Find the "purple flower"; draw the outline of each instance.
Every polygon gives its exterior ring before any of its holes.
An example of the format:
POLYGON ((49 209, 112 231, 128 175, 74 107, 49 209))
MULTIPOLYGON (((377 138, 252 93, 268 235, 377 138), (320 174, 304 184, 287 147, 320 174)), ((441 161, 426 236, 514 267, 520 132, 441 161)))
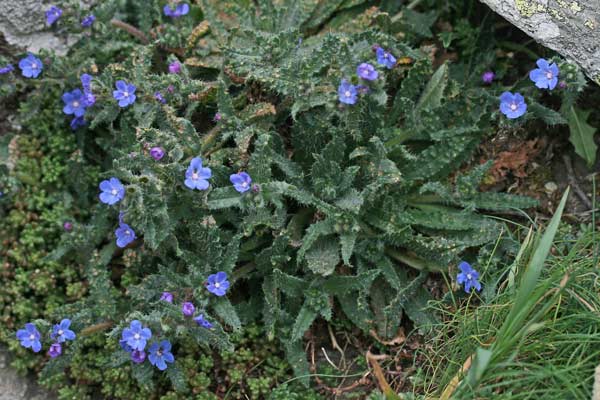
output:
POLYGON ((560 89, 565 89, 567 87, 567 83, 564 81, 560 81, 558 85, 560 89))
POLYGON ((222 118, 222 116, 218 111, 214 116, 213 120, 216 122, 220 121, 222 118))
POLYGON ((109 180, 105 180, 100 183, 99 187, 102 192, 99 194, 100 201, 106 204, 112 205, 118 202, 124 198, 125 194, 125 189, 120 180, 112 176, 109 180))
POLYGON ((174 93, 174 89, 175 90, 173 85, 169 85, 167 88, 167 91, 170 93, 174 93))
POLYGON ((473 269, 469 263, 463 261, 459 265, 461 272, 457 276, 457 283, 466 285, 464 286, 465 292, 470 293, 472 288, 476 288, 476 292, 481 290, 481 285, 478 280, 479 276, 479 273, 473 269))
POLYGON ((86 126, 87 123, 86 122, 84 118, 85 117, 74 117, 70 123, 70 125, 72 130, 76 130, 81 127, 86 126))
POLYGON ((230 175, 230 180, 234 187, 239 193, 243 193, 251 189, 250 185, 252 181, 251 177, 245 172, 241 172, 239 173, 230 175))
POLYGON ((164 98, 160 92, 161 91, 156 91, 154 95, 154 98, 160 102, 160 103, 165 104, 167 103, 166 99, 164 99, 164 98))
POLYGON ((120 223, 119 227, 115 231, 115 235, 117 238, 116 243, 118 247, 123 248, 132 242, 137 238, 133 229, 129 225, 124 223, 120 223))
POLYGON ((92 26, 96 18, 94 15, 87 15, 81 22, 81 26, 85 28, 92 26))
POLYGON ((11 64, 9 64, 4 67, 0 68, 0 75, 6 74, 14 70, 14 66, 11 64))
POLYGON ((29 78, 37 78, 43 69, 43 65, 40 59, 29 53, 28 56, 24 58, 19 61, 19 67, 22 71, 22 76, 29 78))
POLYGON ((211 329, 213 326, 214 325, 204 318, 203 314, 199 314, 198 316, 194 318, 194 321, 200 326, 207 329, 211 329))
POLYGON ((174 18, 177 18, 182 16, 188 14, 189 10, 189 5, 186 3, 176 4, 176 6, 174 10, 171 6, 172 5, 165 5, 163 10, 165 15, 166 16, 174 18))
POLYGON ((69 329, 71 322, 69 319, 63 319, 60 323, 53 326, 53 329, 51 334, 51 338, 57 342, 60 343, 64 342, 68 340, 75 340, 76 336, 74 332, 69 329))
POLYGON ((63 223, 63 226, 64 230, 68 232, 72 231, 73 227, 72 223, 67 221, 63 223))
POLYGON ((168 67, 169 73, 174 74, 179 74, 181 71, 181 65, 179 62, 175 61, 175 62, 170 63, 168 67))
MULTIPOLYGON (((142 326, 142 323, 138 320, 133 320, 130 324, 130 328, 125 328, 122 333, 122 342, 133 350, 137 350, 142 351, 146 347, 147 341, 151 338, 152 334, 150 329, 142 326)), ((120 345, 123 347, 123 344, 120 345)))
POLYGON ((381 65, 383 65, 389 69, 391 69, 395 66, 396 62, 396 58, 390 53, 386 51, 382 48, 381 47, 377 47, 376 52, 377 62, 381 65))
POLYGON ((198 157, 194 157, 191 161, 189 166, 185 174, 185 178, 184 185, 191 189, 206 190, 209 186, 208 180, 212 175, 211 169, 207 167, 205 169, 202 165, 202 159, 198 157))
POLYGON ((21 329, 17 331, 16 335, 17 339, 21 341, 21 346, 26 348, 30 348, 36 353, 40 351, 42 347, 40 340, 41 335, 33 323, 25 323, 25 329, 21 329))
POLYGON ((136 92, 136 87, 132 84, 128 84, 122 80, 118 80, 116 83, 117 90, 113 91, 113 97, 118 101, 118 105, 123 108, 128 106, 134 103, 136 99, 135 90, 136 92))
POLYGON ((65 104, 63 112, 68 115, 73 115, 76 117, 82 117, 85 113, 86 104, 83 93, 78 89, 74 89, 73 91, 64 93, 62 96, 62 99, 65 104))
POLYGON ((559 68, 555 63, 550 64, 547 60, 539 58, 536 63, 539 68, 530 71, 529 77, 535 84, 538 88, 545 89, 553 90, 556 86, 558 82, 559 68))
POLYGON ((132 361, 138 364, 139 364, 143 363, 146 358, 146 353, 142 350, 133 350, 131 353, 131 357, 132 361))
POLYGON ((374 66, 368 63, 361 63, 357 68, 357 75, 362 79, 371 81, 377 79, 378 75, 378 72, 376 71, 374 66))
POLYGON ((221 271, 211 275, 207 279, 207 287, 208 291, 218 296, 224 296, 226 292, 230 285, 229 281, 227 279, 227 274, 221 271))
POLYGON ((168 368, 166 363, 174 363, 174 357, 170 350, 171 350, 171 344, 168 340, 164 340, 159 343, 154 343, 149 349, 149 355, 148 357, 151 364, 155 366, 162 371, 168 368))
POLYGON ((96 101, 95 97, 92 92, 91 87, 92 76, 88 74, 82 74, 80 78, 84 92, 84 97, 85 107, 89 107, 96 103, 94 102, 96 101))
POLYGON ((509 92, 503 92, 500 98, 500 109, 502 113, 506 115, 506 117, 510 119, 514 119, 519 117, 523 115, 526 111, 527 107, 523 96, 519 93, 513 94, 509 92))
POLYGON ((48 354, 51 358, 55 358, 62 354, 62 347, 60 343, 53 343, 50 347, 48 353, 48 354))
POLYGON ((193 315, 195 310, 193 303, 189 302, 184 302, 182 305, 182 312, 184 315, 185 316, 189 317, 193 315))
POLYGON ((160 300, 162 300, 171 303, 173 302, 173 296, 170 292, 164 291, 166 292, 163 292, 160 298, 160 300))
POLYGON ((161 160, 164 157, 165 153, 164 149, 161 147, 152 147, 150 150, 150 154, 152 158, 153 158, 157 161, 161 160))
POLYGON ((491 84, 493 81, 495 77, 495 73, 491 71, 487 71, 482 74, 482 79, 483 83, 487 84, 491 84))
POLYGON ((63 11, 59 8, 53 5, 45 12, 47 24, 50 25, 54 24, 61 16, 63 11))
POLYGON ((356 103, 357 99, 357 88, 346 80, 344 78, 338 88, 338 94, 340 102, 351 105, 356 103))

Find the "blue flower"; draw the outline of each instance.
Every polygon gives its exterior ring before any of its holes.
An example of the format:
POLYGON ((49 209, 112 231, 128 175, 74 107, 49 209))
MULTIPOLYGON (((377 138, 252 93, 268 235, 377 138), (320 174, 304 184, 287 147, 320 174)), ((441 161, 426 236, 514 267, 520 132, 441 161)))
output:
POLYGON ((503 92, 500 97, 500 111, 508 117, 506 118, 513 119, 517 118, 521 116, 526 113, 527 107, 524 98, 520 93, 513 94, 509 92, 503 92))
POLYGON ((204 318, 203 314, 201 314, 194 318, 194 321, 200 326, 207 329, 211 329, 213 326, 214 325, 204 318))
POLYGON ((14 70, 14 66, 11 64, 9 64, 4 67, 0 68, 0 75, 6 74, 13 71, 14 70))
POLYGON ((464 286, 465 292, 470 293, 472 288, 474 288, 478 291, 482 290, 481 289, 481 285, 479 281, 479 273, 471 267, 469 263, 463 261, 459 265, 461 272, 457 276, 457 283, 466 285, 464 286))
POLYGON ((63 12, 61 9, 53 5, 45 12, 47 24, 50 25, 54 24, 61 16, 63 12))
POLYGON ((172 5, 165 5, 163 10, 165 15, 166 16, 174 18, 177 18, 182 16, 188 14, 189 10, 189 5, 186 3, 176 4, 176 6, 174 10, 171 6, 172 5))
POLYGON ((151 364, 155 366, 162 371, 168 368, 166 363, 174 363, 174 355, 170 352, 171 348, 171 344, 168 340, 164 340, 159 343, 154 343, 149 349, 149 355, 148 357, 151 364))
POLYGON ((227 279, 227 274, 221 271, 211 275, 207 279, 207 287, 208 291, 220 297, 225 295, 230 285, 229 281, 227 279))
MULTIPOLYGON (((124 341, 124 344, 128 346, 133 350, 137 350, 142 351, 146 347, 147 341, 151 338, 152 334, 150 328, 144 328, 139 320, 133 320, 130 324, 130 328, 125 328, 122 333, 122 340, 120 343, 124 341)), ((122 348, 125 345, 121 344, 122 348)))
POLYGON ((76 336, 74 332, 69 329, 71 322, 69 319, 64 319, 58 324, 54 325, 51 335, 51 338, 57 342, 60 343, 64 342, 68 340, 75 340, 76 336))
POLYGON ((133 229, 129 225, 124 223, 120 223, 119 227, 115 230, 115 234, 117 238, 116 243, 118 247, 123 248, 132 242, 137 238, 133 229))
POLYGON ((70 115, 72 114, 76 117, 82 117, 85 113, 86 104, 83 93, 78 89, 74 89, 73 91, 64 93, 62 96, 62 99, 65 104, 63 111, 65 114, 70 115))
POLYGON ((128 84, 122 80, 118 80, 116 83, 117 90, 113 91, 113 97, 118 101, 118 105, 123 108, 128 106, 134 103, 136 99, 135 90, 136 92, 136 87, 132 84, 128 84))
POLYGON ((123 339, 119 341, 119 345, 120 345, 122 349, 129 353, 130 353, 134 350, 127 344, 127 340, 125 339, 123 339))
POLYGON ((368 63, 361 63, 357 68, 357 75, 362 79, 371 81, 377 79, 378 75, 378 72, 376 71, 374 66, 368 63))
POLYGON ((348 80, 343 79, 340 84, 338 88, 338 93, 340 102, 351 105, 356 103, 358 94, 356 86, 353 85, 347 81, 348 80))
POLYGON ((395 66, 396 62, 396 58, 390 53, 386 51, 383 48, 379 47, 376 49, 376 53, 377 61, 380 65, 383 65, 389 69, 391 69, 395 66))
POLYGON ((19 61, 19 67, 22 71, 22 76, 29 78, 37 78, 43 69, 43 65, 40 59, 29 53, 28 56, 24 58, 19 61))
POLYGON ((70 124, 70 126, 72 130, 76 130, 81 127, 86 126, 87 123, 86 122, 84 118, 85 117, 77 117, 73 118, 70 124))
POLYGON ((190 165, 186 171, 184 185, 191 189, 206 190, 209 186, 208 180, 212 175, 211 169, 207 167, 205 169, 202 165, 202 158, 196 157, 190 161, 190 165))
POLYGON ((539 58, 536 63, 539 68, 530 71, 529 77, 535 84, 538 88, 545 89, 553 90, 556 86, 558 82, 559 68, 555 63, 550 64, 547 60, 539 58))
POLYGON ((243 193, 251 189, 250 185, 252 181, 251 177, 245 172, 241 172, 239 173, 230 175, 230 180, 234 187, 239 193, 243 193))
POLYGON ((85 28, 90 27, 94 22, 96 18, 94 15, 87 15, 81 22, 81 26, 85 28))
POLYGON ((186 316, 188 317, 193 315, 195 310, 195 306, 190 302, 184 302, 182 305, 182 313, 186 316))
POLYGON ((55 358, 62 354, 62 347, 60 343, 53 343, 50 347, 48 353, 48 354, 51 358, 55 358))
POLYGON ((125 195, 125 189, 120 180, 112 176, 109 180, 105 180, 100 183, 99 187, 102 192, 100 193, 99 197, 101 202, 109 205, 113 205, 123 199, 125 195))
POLYGON ((26 348, 30 348, 36 353, 40 351, 42 347, 40 340, 41 335, 33 323, 25 323, 25 329, 21 329, 17 331, 16 335, 17 339, 21 341, 21 346, 26 348))

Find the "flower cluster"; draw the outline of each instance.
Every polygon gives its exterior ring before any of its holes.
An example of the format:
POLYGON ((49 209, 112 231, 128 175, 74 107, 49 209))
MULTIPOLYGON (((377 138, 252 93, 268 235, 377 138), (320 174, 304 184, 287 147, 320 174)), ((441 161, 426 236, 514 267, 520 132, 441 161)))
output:
POLYGON ((178 3, 174 8, 170 5, 169 4, 164 6, 163 11, 164 11, 164 15, 173 18, 178 18, 182 16, 187 15, 189 12, 189 5, 186 3, 178 3))
POLYGON ((73 115, 74 117, 70 124, 71 128, 75 130, 82 126, 85 126, 86 122, 84 116, 86 109, 95 104, 96 100, 95 96, 92 91, 91 86, 92 76, 88 74, 82 74, 80 78, 82 85, 83 91, 77 88, 69 92, 65 92, 62 97, 64 104, 63 112, 67 115, 73 115))
MULTIPOLYGON (((530 80, 535 83, 537 88, 553 90, 556 86, 558 82, 559 68, 555 63, 550 63, 544 59, 538 59, 536 63, 538 67, 529 73, 530 80)), ((508 119, 515 119, 524 115, 527 109, 527 105, 523 96, 519 92, 513 93, 506 91, 500 95, 500 110, 508 119)), ((494 77, 493 72, 486 72, 483 76, 483 81, 490 84, 494 77)))
MULTIPOLYGON (((338 98, 341 103, 351 105, 355 104, 358 99, 358 94, 361 93, 368 92, 369 88, 364 85, 354 85, 346 79, 342 79, 338 89, 338 98)), ((378 78, 379 74, 373 65, 369 63, 363 62, 357 66, 356 73, 359 78, 365 81, 374 81, 378 78)), ((391 70, 396 64, 396 59, 390 52, 385 50, 379 46, 374 47, 376 53, 377 63, 391 70)))
MULTIPOLYGON (((63 319, 60 323, 53 326, 50 336, 53 342, 50 346, 48 354, 52 359, 62 354, 62 345, 67 341, 72 341, 76 339, 76 334, 70 329, 71 321, 68 319, 63 319)), ((33 323, 26 323, 24 329, 21 329, 16 332, 16 336, 22 347, 30 348, 36 353, 42 350, 41 334, 33 323)))

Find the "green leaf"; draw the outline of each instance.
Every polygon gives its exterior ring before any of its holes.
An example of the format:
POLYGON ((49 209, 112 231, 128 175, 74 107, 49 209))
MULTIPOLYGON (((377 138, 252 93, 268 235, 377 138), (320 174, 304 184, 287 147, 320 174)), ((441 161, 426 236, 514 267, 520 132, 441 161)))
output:
POLYGON ((531 103, 527 109, 536 117, 542 120, 549 125, 566 124, 567 122, 562 115, 558 112, 544 106, 536 102, 531 103))
POLYGON ((291 340, 296 341, 302 338, 304 334, 310 327, 317 315, 316 311, 305 303, 300 310, 297 316, 293 327, 292 332, 291 340))
POLYGON ((587 162, 588 167, 592 167, 596 160, 597 146, 594 141, 594 135, 597 129, 593 127, 586 122, 591 112, 577 109, 572 106, 567 110, 567 116, 570 132, 570 137, 569 139, 575 148, 576 153, 587 162))
POLYGON ((439 67, 425 87, 417 103, 415 110, 417 112, 426 108, 432 109, 440 106, 444 90, 448 83, 448 69, 447 64, 444 63, 439 67))
POLYGON ((316 274, 326 276, 332 274, 340 260, 338 244, 333 235, 323 238, 312 246, 309 251, 306 252, 305 258, 309 269, 316 274))
POLYGON ((225 323, 230 326, 235 330, 241 329, 241 323, 239 318, 234 308, 228 299, 221 297, 216 300, 213 306, 214 310, 220 318, 222 318, 225 323))
POLYGON ((182 371, 177 362, 176 363, 169 365, 166 371, 166 373, 174 387, 177 392, 186 393, 190 390, 188 386, 187 381, 185 374, 182 371))

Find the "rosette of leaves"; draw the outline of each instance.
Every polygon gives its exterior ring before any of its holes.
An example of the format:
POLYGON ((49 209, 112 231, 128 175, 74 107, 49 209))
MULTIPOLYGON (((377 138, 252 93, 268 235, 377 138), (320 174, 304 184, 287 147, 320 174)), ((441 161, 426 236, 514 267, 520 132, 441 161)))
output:
MULTIPOLYGON (((91 209, 94 215, 79 239, 64 242, 54 255, 57 260, 67 254, 79 255, 91 288, 85 300, 66 306, 76 324, 113 328, 109 337, 116 342, 123 327, 136 318, 174 343, 192 342, 201 348, 232 348, 227 336, 253 319, 262 319, 268 337, 281 337, 290 363, 299 375, 309 374, 301 340, 316 318, 330 320, 336 310, 366 332, 374 329, 382 337, 394 337, 405 314, 418 325, 435 318, 421 311, 429 295, 422 285, 429 273, 445 271, 468 249, 481 247, 497 239, 501 224, 485 215, 486 211, 533 206, 531 199, 477 190, 489 164, 485 164, 467 173, 454 173, 469 158, 489 127, 497 99, 450 78, 447 64, 434 67, 428 57, 396 36, 389 16, 368 13, 365 2, 260 2, 247 4, 202 2, 194 11, 211 52, 202 55, 196 43, 181 54, 188 55, 181 74, 167 74, 165 61, 174 58, 160 43, 137 45, 121 62, 106 66, 93 82, 99 100, 89 112, 90 128, 77 133, 83 152, 100 153, 105 177, 116 176, 126 185, 126 197, 114 208, 99 204, 91 209), (378 65, 379 78, 372 82, 359 82, 355 70, 361 62, 377 63, 372 46, 379 45, 410 62, 388 70, 378 65), (191 191, 182 184, 189 159, 200 156, 213 173, 207 191, 191 191), (173 292, 177 302, 191 301, 214 322, 214 330, 203 329, 183 318, 177 305, 158 301, 164 290, 173 292), (136 84, 138 99, 130 108, 120 109, 109 94, 119 78, 136 84), (231 276, 232 288, 228 297, 213 297, 203 288, 207 275, 222 270, 231 276), (114 246, 114 231, 120 210, 139 238, 123 252, 114 246), (356 105, 339 104, 336 90, 342 78, 364 85, 356 105), (229 174, 247 170, 256 186, 242 195, 230 187, 229 174), (167 155, 158 163, 147 154, 151 146, 163 146, 167 155), (154 100, 153 93, 171 86, 166 105, 154 100), (344 32, 319 33, 324 23, 345 26, 344 32), (350 10, 363 26, 343 25, 350 10), (116 300, 115 290, 125 291, 126 300, 116 300), (211 118, 217 110, 222 118, 216 124, 211 118), (211 64, 199 63, 205 55, 211 64)), ((176 389, 185 390, 178 361, 166 370, 176 389)), ((150 385, 154 371, 146 365, 133 367, 134 374, 143 384, 150 385)), ((127 354, 117 349, 112 366, 127 361, 127 354)))

